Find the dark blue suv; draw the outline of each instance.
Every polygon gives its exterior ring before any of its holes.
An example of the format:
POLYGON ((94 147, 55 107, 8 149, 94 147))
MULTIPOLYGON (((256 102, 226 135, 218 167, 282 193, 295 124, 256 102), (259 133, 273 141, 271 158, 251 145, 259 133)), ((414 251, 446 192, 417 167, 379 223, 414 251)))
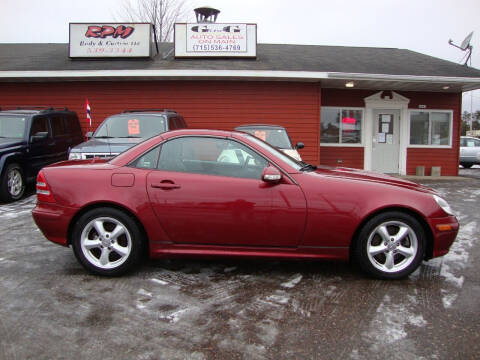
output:
POLYGON ((42 107, 32 107, 28 108, 17 108, 13 110, 0 110, 0 201, 9 202, 20 199, 24 193, 26 184, 35 181, 38 171, 43 167, 52 163, 67 159, 69 149, 82 142, 83 138, 78 118, 76 113, 67 109, 58 109, 42 107))

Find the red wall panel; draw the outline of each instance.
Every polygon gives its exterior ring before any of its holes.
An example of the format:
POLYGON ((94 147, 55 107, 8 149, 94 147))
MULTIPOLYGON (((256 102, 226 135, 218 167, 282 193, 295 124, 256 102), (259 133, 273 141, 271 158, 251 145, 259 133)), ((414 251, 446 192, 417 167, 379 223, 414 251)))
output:
POLYGON ((335 166, 333 167, 339 166, 353 168, 364 169, 364 147, 339 147, 321 146, 321 155, 320 164, 322 165, 335 166))
POLYGON ((426 110, 431 109, 438 109, 453 110, 453 120, 452 149, 420 148, 407 148, 407 175, 415 175, 417 166, 425 166, 425 175, 431 175, 431 166, 441 166, 441 174, 447 176, 458 176, 460 130, 461 124, 461 109, 462 95, 451 93, 432 93, 410 92, 402 92, 401 94, 410 99, 409 108, 414 109, 419 109, 419 105, 426 105, 426 110))
POLYGON ((152 108, 166 108, 175 110, 181 114, 190 128, 211 128, 231 130, 236 126, 247 123, 267 123, 285 126, 289 132, 293 142, 303 141, 306 147, 300 152, 305 161, 319 163, 319 130, 320 89, 317 83, 258 82, 194 81, 136 81, 134 82, 62 82, 40 83, 0 83, 0 106, 19 105, 45 105, 59 107, 66 106, 79 114, 84 131, 88 130, 84 110, 85 98, 89 100, 93 121, 93 131, 107 116, 129 109, 152 108))

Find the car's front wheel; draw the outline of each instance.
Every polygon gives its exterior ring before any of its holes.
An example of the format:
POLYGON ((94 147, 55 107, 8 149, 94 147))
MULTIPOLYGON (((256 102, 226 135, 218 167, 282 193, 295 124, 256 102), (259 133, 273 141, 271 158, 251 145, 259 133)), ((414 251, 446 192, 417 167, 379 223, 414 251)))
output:
POLYGON ((143 244, 142 234, 134 219, 118 209, 101 207, 91 210, 81 216, 76 223, 72 235, 72 245, 74 253, 81 264, 88 270, 96 274, 108 276, 117 276, 122 274, 134 267, 141 259, 143 244))
POLYGON ((385 279, 398 279, 406 277, 418 268, 422 261, 424 256, 426 244, 426 239, 425 232, 419 222, 412 216, 408 214, 395 211, 380 214, 371 219, 364 225, 359 234, 355 248, 355 256, 362 269, 368 273, 378 278, 385 279))
POLYGON ((468 169, 472 167, 474 165, 471 163, 461 163, 462 167, 468 169))
POLYGON ((14 201, 20 199, 24 195, 25 189, 25 182, 22 168, 17 164, 9 164, 6 168, 3 174, 1 181, 0 192, 0 196, 1 200, 5 202, 9 202, 14 201))

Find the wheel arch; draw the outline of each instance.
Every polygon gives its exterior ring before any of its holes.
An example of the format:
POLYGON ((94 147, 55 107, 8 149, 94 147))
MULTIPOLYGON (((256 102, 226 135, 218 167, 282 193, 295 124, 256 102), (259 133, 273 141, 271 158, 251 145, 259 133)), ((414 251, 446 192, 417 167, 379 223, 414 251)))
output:
POLYGON ((11 164, 18 164, 22 169, 24 177, 26 177, 25 170, 24 162, 22 158, 22 154, 20 153, 10 153, 12 154, 7 154, 1 157, 0 160, 0 176, 4 176, 3 175, 7 167, 11 164))
POLYGON ((67 245, 72 245, 72 236, 76 222, 81 216, 90 211, 99 208, 105 207, 112 208, 118 210, 122 212, 133 219, 138 226, 144 240, 144 247, 143 251, 145 255, 149 250, 149 241, 147 233, 142 223, 134 213, 127 208, 115 203, 107 202, 100 202, 98 203, 90 204, 84 207, 77 212, 73 217, 68 227, 67 234, 67 245))
POLYGON ((360 232, 367 222, 376 216, 383 213, 395 211, 398 212, 402 212, 411 216, 415 218, 420 224, 424 230, 427 241, 424 259, 428 260, 433 257, 433 234, 431 229, 426 220, 422 215, 415 211, 411 209, 402 207, 389 207, 385 208, 379 209, 371 213, 363 219, 357 227, 351 239, 350 244, 350 259, 353 259, 353 252, 355 251, 355 247, 357 243, 356 239, 357 239, 360 232))

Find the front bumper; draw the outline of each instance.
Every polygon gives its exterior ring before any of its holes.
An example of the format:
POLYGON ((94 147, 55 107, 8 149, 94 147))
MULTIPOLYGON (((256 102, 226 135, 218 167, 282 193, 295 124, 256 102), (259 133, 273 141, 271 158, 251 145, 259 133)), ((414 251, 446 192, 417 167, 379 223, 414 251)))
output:
POLYGON ((459 229, 459 224, 455 216, 446 216, 448 217, 436 218, 430 218, 429 221, 433 236, 433 257, 443 256, 443 255, 447 254, 458 233, 459 229))

